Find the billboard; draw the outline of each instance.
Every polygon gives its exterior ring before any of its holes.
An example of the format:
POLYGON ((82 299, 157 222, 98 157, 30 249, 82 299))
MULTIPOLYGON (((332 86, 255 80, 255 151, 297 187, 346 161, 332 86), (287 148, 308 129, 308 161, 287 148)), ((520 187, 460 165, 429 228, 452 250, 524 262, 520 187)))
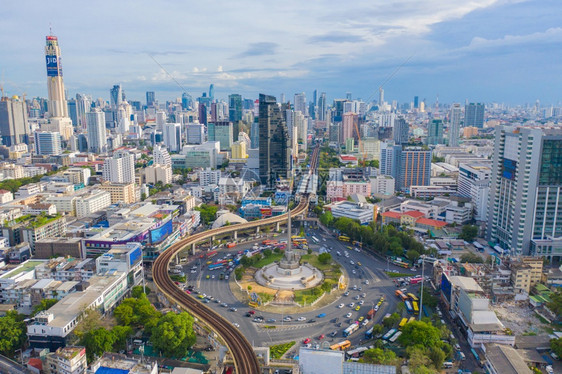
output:
POLYGON ((133 266, 141 260, 142 260, 142 250, 140 245, 137 245, 135 249, 129 253, 129 264, 127 264, 131 267, 133 266))
POLYGON ((172 220, 171 219, 158 228, 150 231, 150 240, 152 244, 155 244, 160 242, 167 238, 172 232, 173 230, 172 224, 172 220))
POLYGON ((55 77, 61 75, 62 75, 62 71, 59 66, 60 65, 60 61, 56 55, 46 55, 46 59, 47 75, 50 77, 55 77), (60 75, 59 73, 60 70, 60 75))

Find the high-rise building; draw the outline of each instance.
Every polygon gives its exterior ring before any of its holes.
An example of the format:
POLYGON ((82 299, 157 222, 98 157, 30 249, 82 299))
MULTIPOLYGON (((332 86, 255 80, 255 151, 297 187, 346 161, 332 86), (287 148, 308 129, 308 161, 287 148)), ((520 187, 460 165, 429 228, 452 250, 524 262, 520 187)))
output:
POLYGON ((454 103, 451 108, 450 114, 449 133, 449 141, 448 143, 450 147, 458 147, 459 143, 460 133, 461 111, 461 107, 459 103, 454 103))
POLYGON ((393 139, 395 143, 399 145, 406 144, 409 142, 409 125, 404 118, 400 117, 400 118, 395 119, 394 123, 393 132, 393 139))
POLYGON ((238 94, 233 94, 229 95, 229 121, 235 123, 242 120, 242 111, 243 113, 242 104, 242 96, 238 94))
POLYGON ((214 99, 214 84, 210 84, 209 89, 209 97, 212 102, 214 99))
POLYGON ((304 91, 303 93, 299 93, 294 95, 294 112, 299 111, 305 116, 307 115, 306 98, 304 91))
POLYGON ((459 165, 458 188, 458 195, 470 198, 474 208, 474 219, 477 221, 485 221, 486 219, 489 192, 490 188, 490 178, 491 170, 488 164, 480 163, 462 163, 459 165))
POLYGON ((343 121, 342 125, 343 139, 341 140, 346 141, 350 138, 354 139, 354 141, 358 141, 360 135, 357 133, 358 125, 358 114, 349 112, 343 115, 343 121))
POLYGON ((164 165, 168 165, 170 166, 172 165, 171 158, 166 148, 160 147, 159 145, 155 145, 153 149, 153 160, 154 164, 164 165))
POLYGON ((77 123, 77 127, 82 130, 86 130, 86 113, 90 112, 92 100, 89 96, 82 94, 76 93, 76 101, 77 123))
POLYGON ((146 99, 147 107, 151 107, 155 106, 156 102, 155 96, 155 92, 153 91, 147 91, 146 94, 146 99))
POLYGON ((208 128, 208 141, 220 141, 220 150, 230 150, 233 142, 233 123, 229 121, 220 121, 213 123, 209 123, 208 128))
POLYGON ((193 106, 193 98, 189 94, 184 92, 182 95, 182 109, 185 110, 191 109, 193 106))
POLYGON ((514 255, 535 255, 558 261, 562 260, 562 185, 562 130, 558 128, 534 128, 498 126, 495 130, 495 137, 487 220, 487 240, 514 255))
POLYGON ((187 137, 187 144, 201 144, 205 142, 204 125, 199 123, 190 123, 186 125, 187 137))
POLYGON ((207 125, 207 109, 206 105, 200 102, 199 101, 198 108, 198 114, 199 122, 205 125, 207 125))
POLYGON ((73 133, 72 122, 68 114, 68 106, 65 95, 65 91, 63 79, 60 48, 59 48, 57 36, 50 35, 46 37, 46 45, 45 49, 48 87, 48 95, 49 99, 48 103, 49 123, 49 129, 60 133, 64 140, 68 140, 73 133))
POLYGON ((418 109, 419 107, 419 98, 418 96, 414 96, 414 109, 418 109))
POLYGON ((267 95, 260 94, 259 101, 259 171, 261 183, 269 187, 274 187, 278 178, 287 178, 290 170, 290 153, 288 131, 279 106, 276 101, 275 97, 267 95))
POLYGON ((10 98, 6 97, 2 97, 0 100, 0 133, 3 145, 10 146, 22 143, 29 143, 29 134, 26 104, 25 102, 17 97, 10 98))
POLYGON ((181 137, 181 124, 177 123, 164 123, 162 130, 163 142, 166 147, 172 152, 179 152, 182 146, 181 137))
POLYGON ((61 143, 61 139, 60 134, 56 132, 41 131, 37 131, 34 133, 35 147, 36 154, 41 155, 60 155, 62 152, 61 143))
POLYGON ((68 103, 68 110, 69 116, 74 126, 77 126, 78 121, 77 116, 77 105, 76 100, 71 98, 71 99, 67 101, 68 103))
POLYGON ((110 104, 111 108, 115 109, 119 108, 119 107, 124 100, 123 98, 124 94, 122 90, 122 88, 120 84, 118 84, 113 86, 110 90, 110 104))
POLYGON ((327 109, 326 104, 326 93, 322 92, 319 97, 317 102, 318 108, 318 120, 322 121, 326 121, 326 113, 327 109))
POLYGON ((88 147, 89 151, 98 154, 104 153, 108 151, 107 144, 107 137, 105 123, 105 117, 104 112, 100 111, 99 109, 95 109, 94 111, 86 113, 86 119, 88 135, 88 147))
POLYGON ((395 179, 395 186, 398 190, 399 186, 398 185, 400 175, 401 157, 402 146, 384 142, 380 146, 380 172, 382 175, 391 176, 395 179))
POLYGON ((426 150, 422 148, 414 147, 409 147, 401 150, 400 160, 401 164, 399 184, 396 188, 408 191, 410 186, 430 186, 431 164, 432 154, 431 150, 426 150))
POLYGON ((258 121, 254 121, 251 126, 250 133, 251 144, 250 148, 253 149, 257 149, 259 146, 259 136, 260 132, 259 123, 258 121))
POLYGON ((428 145, 432 145, 443 144, 443 121, 440 119, 434 119, 429 123, 428 128, 427 143, 428 145))
POLYGON ((465 105, 465 114, 464 127, 472 127, 483 128, 484 120, 484 115, 485 107, 483 103, 470 103, 465 105))
POLYGON ((378 99, 379 110, 380 110, 384 109, 382 107, 384 104, 384 90, 381 85, 381 87, 379 87, 379 101, 378 99))
POLYGON ((112 183, 135 183, 135 166, 134 155, 126 151, 116 151, 112 157, 105 158, 103 168, 103 179, 112 183))

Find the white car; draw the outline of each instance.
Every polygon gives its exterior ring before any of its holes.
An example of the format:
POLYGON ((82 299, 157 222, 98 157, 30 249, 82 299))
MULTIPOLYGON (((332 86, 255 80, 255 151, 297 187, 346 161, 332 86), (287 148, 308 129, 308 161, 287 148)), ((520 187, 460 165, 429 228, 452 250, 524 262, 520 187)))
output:
POLYGON ((353 260, 350 260, 350 264, 353 265, 355 264, 353 260))
POLYGON ((338 307, 340 309, 344 307, 344 306, 343 302, 342 304, 339 304, 338 307))
POLYGON ((352 274, 356 274, 356 271, 354 270, 352 270, 352 274))
POLYGON ((355 305, 355 303, 351 302, 349 305, 350 308, 353 308, 355 305))
POLYGON ((305 321, 306 319, 306 317, 300 317, 296 320, 300 322, 301 321, 305 321))
POLYGON ((348 313, 344 316, 347 318, 350 318, 352 315, 352 313, 348 313))
POLYGON ((360 300, 358 304, 361 305, 365 304, 364 303, 364 300, 360 300))
POLYGON ((234 323, 233 325, 238 328, 240 327, 238 323, 234 323))
POLYGON ((370 283, 368 279, 366 280, 365 281, 366 286, 367 285, 371 284, 370 283))

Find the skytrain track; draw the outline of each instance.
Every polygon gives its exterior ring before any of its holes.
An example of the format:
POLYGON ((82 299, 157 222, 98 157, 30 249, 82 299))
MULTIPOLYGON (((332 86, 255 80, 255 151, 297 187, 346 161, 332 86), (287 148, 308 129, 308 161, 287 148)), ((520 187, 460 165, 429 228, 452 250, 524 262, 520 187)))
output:
MULTIPOLYGON (((260 374, 260 365, 251 345, 242 333, 227 320, 214 311, 181 290, 171 279, 168 272, 170 262, 180 251, 187 247, 207 239, 232 232, 274 224, 286 221, 288 217, 284 214, 266 219, 240 224, 223 227, 195 234, 179 241, 171 246, 157 258, 153 265, 152 271, 154 281, 158 289, 170 300, 191 313, 206 324, 221 337, 230 351, 237 374, 260 374)), ((308 194, 304 194, 295 208, 291 210, 291 215, 295 217, 304 213, 308 210, 309 198, 308 194)), ((318 145, 311 156, 310 172, 316 169, 318 162, 318 145)))

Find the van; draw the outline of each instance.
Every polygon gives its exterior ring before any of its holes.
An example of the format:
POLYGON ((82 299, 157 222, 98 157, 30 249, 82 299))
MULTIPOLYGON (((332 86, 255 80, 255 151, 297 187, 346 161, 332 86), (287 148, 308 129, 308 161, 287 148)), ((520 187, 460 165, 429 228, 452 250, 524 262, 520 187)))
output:
POLYGON ((443 368, 448 369, 452 368, 453 367, 453 363, 449 361, 443 363, 443 368))
POLYGON ((466 358, 465 354, 463 352, 459 352, 459 357, 461 361, 465 360, 466 358))

